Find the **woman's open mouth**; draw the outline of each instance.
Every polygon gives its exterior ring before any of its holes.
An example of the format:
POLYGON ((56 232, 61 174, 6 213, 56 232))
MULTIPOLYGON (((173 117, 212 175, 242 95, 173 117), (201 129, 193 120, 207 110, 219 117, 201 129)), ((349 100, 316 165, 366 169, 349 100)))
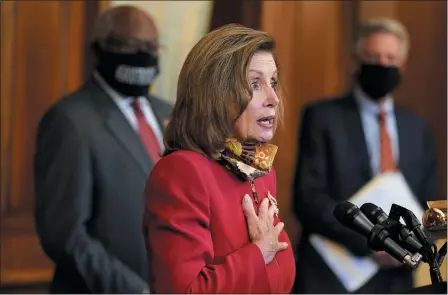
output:
POLYGON ((276 116, 266 116, 268 117, 264 117, 257 120, 257 124, 262 127, 265 128, 269 128, 269 129, 274 127, 275 117, 276 116))

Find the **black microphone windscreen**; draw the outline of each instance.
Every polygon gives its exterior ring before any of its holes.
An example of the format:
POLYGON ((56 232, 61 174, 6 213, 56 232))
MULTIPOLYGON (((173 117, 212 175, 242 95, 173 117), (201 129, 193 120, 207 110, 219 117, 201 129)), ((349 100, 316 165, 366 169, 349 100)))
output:
POLYGON ((375 210, 379 207, 371 203, 364 203, 360 208, 361 211, 366 215, 368 215, 375 211, 375 210))
POLYGON ((358 209, 361 209, 362 213, 366 214, 366 212, 371 212, 377 208, 378 208, 378 206, 374 204, 370 203, 365 203, 358 209))
POLYGON ((384 222, 388 219, 388 215, 379 207, 374 204, 370 203, 366 203, 362 205, 360 209, 363 214, 368 217, 371 222, 375 224, 384 222))
POLYGON ((344 201, 339 203, 335 206, 333 213, 336 219, 341 223, 345 225, 347 225, 353 221, 353 220, 359 212, 359 208, 350 202, 348 201, 344 201))

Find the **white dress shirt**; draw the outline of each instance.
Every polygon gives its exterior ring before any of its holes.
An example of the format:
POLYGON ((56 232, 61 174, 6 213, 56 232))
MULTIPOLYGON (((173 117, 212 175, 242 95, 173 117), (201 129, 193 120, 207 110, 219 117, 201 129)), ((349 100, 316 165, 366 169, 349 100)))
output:
MULTIPOLYGON (((94 77, 100 86, 111 98, 125 117, 135 131, 138 132, 138 122, 135 113, 131 104, 134 98, 130 97, 125 97, 113 89, 107 83, 100 75, 98 72, 94 72, 94 77)), ((163 133, 161 127, 158 122, 150 103, 147 98, 142 96, 137 98, 140 103, 141 108, 144 116, 147 122, 152 129, 158 140, 159 144, 163 150, 164 149, 163 140, 163 133)))

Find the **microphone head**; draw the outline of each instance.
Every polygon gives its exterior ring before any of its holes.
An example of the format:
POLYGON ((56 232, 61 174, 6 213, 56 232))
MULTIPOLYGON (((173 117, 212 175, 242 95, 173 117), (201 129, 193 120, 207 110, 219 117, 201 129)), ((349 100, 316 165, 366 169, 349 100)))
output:
POLYGON ((336 205, 334 209, 333 213, 336 219, 343 225, 361 234, 361 235, 368 236, 373 227, 372 223, 360 210, 357 206, 348 201, 344 201, 336 205))
POLYGON ((334 209, 333 214, 338 221, 342 224, 347 226, 352 224, 353 220, 360 214, 360 212, 359 208, 355 205, 348 201, 344 201, 337 204, 334 209))
POLYGON ((374 211, 378 209, 379 207, 372 203, 364 203, 360 208, 361 211, 365 214, 369 214, 369 213, 374 211))
POLYGON ((379 207, 374 204, 370 203, 364 203, 360 208, 361 212, 368 217, 370 221, 374 224, 381 223, 385 221, 388 217, 386 213, 379 207))

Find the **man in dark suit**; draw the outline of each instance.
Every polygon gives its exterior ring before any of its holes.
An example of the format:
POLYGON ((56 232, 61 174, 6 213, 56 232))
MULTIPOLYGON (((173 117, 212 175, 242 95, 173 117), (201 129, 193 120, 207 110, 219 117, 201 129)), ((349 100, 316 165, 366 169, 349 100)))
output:
POLYGON ((356 82, 352 91, 342 97, 321 101, 305 107, 302 116, 299 146, 299 152, 294 183, 294 210, 303 228, 303 236, 298 249, 297 271, 295 293, 349 293, 312 246, 309 239, 311 234, 318 234, 330 239, 345 247, 355 255, 362 257, 371 256, 380 266, 380 271, 368 282, 355 292, 360 293, 399 293, 412 289, 412 273, 385 252, 374 252, 368 248, 365 238, 340 224, 333 215, 333 210, 338 201, 347 200, 378 173, 399 169, 413 192, 423 206, 427 199, 436 199, 436 175, 435 152, 428 128, 424 121, 410 111, 395 104, 391 94, 398 85, 405 66, 408 49, 408 36, 404 27, 396 21, 385 19, 367 21, 361 27, 356 49, 356 60, 359 66, 356 76, 356 82))
POLYGON ((35 157, 36 217, 37 230, 44 250, 55 263, 56 268, 51 287, 52 293, 143 293, 149 290, 147 283, 148 263, 142 228, 142 218, 144 206, 143 193, 145 184, 150 171, 163 152, 162 129, 171 112, 171 106, 156 97, 148 95, 151 84, 158 73, 157 31, 152 19, 144 12, 131 6, 117 6, 106 11, 98 18, 92 45, 98 61, 96 69, 91 78, 78 90, 59 101, 48 110, 39 124, 35 157))

